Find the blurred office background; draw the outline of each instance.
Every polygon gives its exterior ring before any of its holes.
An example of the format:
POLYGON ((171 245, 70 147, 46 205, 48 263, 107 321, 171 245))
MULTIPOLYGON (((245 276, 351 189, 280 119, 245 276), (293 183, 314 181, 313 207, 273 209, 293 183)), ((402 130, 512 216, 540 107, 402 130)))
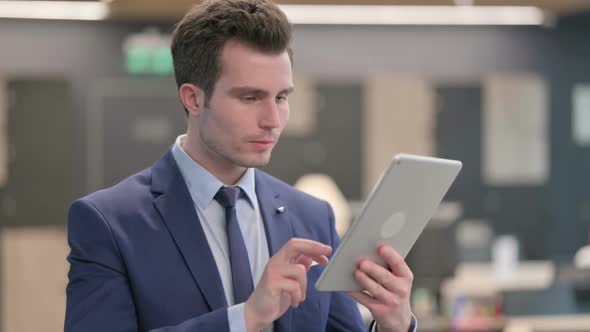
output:
MULTIPOLYGON (((412 5, 417 7, 382 8, 402 15, 361 17, 361 10, 343 14, 344 20, 334 22, 337 8, 324 18, 320 7, 298 16, 296 8, 290 7, 295 33, 295 93, 291 99, 291 120, 266 170, 282 179, 333 201, 342 235, 394 153, 403 152, 459 159, 465 167, 407 259, 415 275, 413 306, 423 331, 590 331, 590 273, 587 246, 590 216, 590 0, 415 0, 292 0, 280 4, 412 5), (461 16, 448 18, 441 12, 414 12, 414 10, 462 9, 461 16), (507 14, 495 15, 490 5, 512 6, 507 14)), ((67 207, 75 198, 112 184, 156 161, 185 129, 184 114, 177 99, 168 46, 172 26, 194 2, 186 0, 162 1, 117 0, 81 3, 96 7, 56 13, 57 1, 0 1, 0 331, 63 331, 68 250, 65 232, 67 207)))

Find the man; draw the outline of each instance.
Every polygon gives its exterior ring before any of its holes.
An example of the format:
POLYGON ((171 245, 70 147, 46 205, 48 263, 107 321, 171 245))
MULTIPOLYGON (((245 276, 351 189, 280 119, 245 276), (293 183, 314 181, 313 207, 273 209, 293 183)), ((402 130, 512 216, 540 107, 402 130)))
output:
POLYGON ((360 261, 354 275, 367 292, 333 293, 316 291, 313 286, 338 241, 334 226, 334 216, 328 204, 305 194, 254 168, 266 165, 289 116, 287 97, 293 91, 292 74, 291 29, 283 13, 268 0, 220 0, 205 2, 191 10, 179 23, 173 35, 172 51, 180 98, 187 114, 187 130, 164 156, 151 167, 108 189, 97 192, 74 202, 69 212, 68 237, 71 250, 65 329, 69 331, 359 331, 364 329, 354 299, 367 306, 374 316, 378 331, 407 331, 416 327, 408 305, 413 275, 402 258, 389 246, 378 247, 378 252, 390 267, 386 269, 367 259, 360 261))

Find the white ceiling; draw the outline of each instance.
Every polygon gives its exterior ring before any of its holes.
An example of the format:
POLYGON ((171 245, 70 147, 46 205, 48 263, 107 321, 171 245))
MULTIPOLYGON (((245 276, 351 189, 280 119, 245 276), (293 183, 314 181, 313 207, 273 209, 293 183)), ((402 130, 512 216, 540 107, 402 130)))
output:
MULTIPOLYGON (((146 19, 153 20, 176 20, 182 17, 186 10, 199 1, 191 0, 113 0, 105 2, 110 2, 112 18, 126 20, 146 19)), ((473 0, 474 5, 530 6, 536 6, 558 15, 568 14, 590 9, 590 0, 473 0)), ((345 4, 382 5, 455 5, 454 0, 275 0, 276 3, 285 4, 345 4)))

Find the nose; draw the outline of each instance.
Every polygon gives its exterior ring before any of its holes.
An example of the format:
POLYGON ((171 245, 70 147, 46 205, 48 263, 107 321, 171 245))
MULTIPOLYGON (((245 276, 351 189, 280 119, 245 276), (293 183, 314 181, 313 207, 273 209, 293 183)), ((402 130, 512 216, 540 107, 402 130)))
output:
POLYGON ((280 111, 279 105, 273 100, 266 103, 260 111, 259 124, 260 127, 266 129, 272 129, 279 128, 281 124, 280 111))

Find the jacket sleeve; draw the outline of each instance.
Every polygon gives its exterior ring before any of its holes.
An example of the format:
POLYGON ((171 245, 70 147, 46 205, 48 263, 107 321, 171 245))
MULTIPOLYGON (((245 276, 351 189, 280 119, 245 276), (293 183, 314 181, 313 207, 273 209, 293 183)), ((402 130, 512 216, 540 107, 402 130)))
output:
MULTIPOLYGON (((67 299, 64 331, 82 331, 86 332, 99 331, 108 331, 119 332, 144 330, 139 326, 136 311, 136 306, 125 266, 115 239, 108 224, 102 215, 88 200, 80 199, 70 206, 68 218, 68 241, 70 248, 70 253, 67 258, 70 264, 70 269, 68 275, 69 280, 66 290, 67 299)), ((215 311, 190 319, 175 326, 162 327, 151 331, 158 332, 207 331, 229 331, 227 308, 222 308, 215 311)))

